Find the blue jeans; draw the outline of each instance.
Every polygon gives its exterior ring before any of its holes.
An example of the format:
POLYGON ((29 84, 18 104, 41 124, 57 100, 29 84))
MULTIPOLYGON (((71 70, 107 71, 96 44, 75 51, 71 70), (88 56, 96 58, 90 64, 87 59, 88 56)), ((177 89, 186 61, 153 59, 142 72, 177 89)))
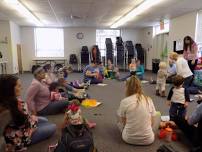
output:
POLYGON ((183 88, 184 86, 184 88, 188 88, 192 83, 193 79, 193 75, 188 77, 187 76, 184 80, 183 88))
POLYGON ((67 101, 56 101, 54 102, 50 102, 45 108, 38 112, 37 113, 37 114, 42 116, 45 115, 53 115, 63 112, 68 105, 70 103, 67 101))
POLYGON ((171 122, 172 121, 174 121, 176 117, 185 118, 186 114, 186 107, 185 109, 184 104, 178 103, 173 103, 172 101, 169 112, 171 122))
POLYGON ((55 133, 56 129, 56 125, 52 123, 48 122, 48 119, 44 117, 38 117, 38 121, 37 128, 33 134, 32 135, 31 140, 31 144, 35 144, 40 142, 50 137, 55 133))

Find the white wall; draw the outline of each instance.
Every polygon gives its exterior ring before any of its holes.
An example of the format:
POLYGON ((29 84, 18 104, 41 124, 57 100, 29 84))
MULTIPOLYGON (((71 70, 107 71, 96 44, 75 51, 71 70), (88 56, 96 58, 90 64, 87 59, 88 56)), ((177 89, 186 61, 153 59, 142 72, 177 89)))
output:
MULTIPOLYGON (((173 49, 173 41, 183 40, 184 37, 188 35, 190 35, 194 40, 195 36, 196 24, 196 20, 197 12, 194 12, 186 14, 185 15, 174 18, 170 20, 170 30, 168 40, 168 51, 172 51, 173 49)), ((145 55, 147 56, 146 63, 146 69, 152 70, 152 59, 157 57, 158 56, 156 51, 154 47, 153 29, 152 27, 148 27, 141 30, 139 34, 140 34, 140 41, 145 49, 146 49, 147 54, 145 55)))
POLYGON ((151 70, 152 68, 152 58, 155 58, 155 50, 153 50, 153 29, 152 27, 148 27, 148 28, 141 29, 140 34, 140 43, 141 43, 143 48, 145 49, 146 53, 146 69, 147 69, 151 70))
POLYGON ((66 57, 69 61, 69 56, 71 53, 75 53, 75 54, 79 55, 80 50, 81 52, 81 47, 85 45, 86 46, 88 46, 89 52, 92 48, 92 46, 96 44, 96 28, 65 28, 64 31, 64 38, 65 44, 64 42, 65 55, 65 59, 66 57), (76 34, 80 32, 82 32, 84 34, 84 38, 82 39, 78 39, 76 38, 76 34))
POLYGON ((32 61, 35 57, 35 49, 34 32, 34 28, 28 27, 25 27, 21 28, 21 36, 22 52, 22 60, 23 70, 25 71, 29 71, 31 70, 32 62, 32 61))
POLYGON ((3 59, 2 57, 1 61, 5 61, 9 62, 7 64, 7 73, 13 73, 12 66, 12 58, 11 43, 10 27, 9 21, 0 21, 0 42, 1 40, 0 45, 0 51, 1 51, 3 55, 3 59), (5 41, 6 38, 8 40, 6 40, 7 42, 8 43, 4 43, 5 41), (2 42, 3 41, 3 44, 2 42))
MULTIPOLYGON (((90 51, 92 48, 92 46, 96 44, 96 28, 84 28, 80 27, 82 28, 64 28, 64 42, 65 58, 68 59, 70 54, 74 53, 78 55, 80 51, 82 46, 87 45, 90 51), (81 40, 80 40, 76 38, 76 34, 78 33, 81 32, 84 34, 84 38, 81 40)), ((28 71, 31 69, 32 64, 32 60, 35 58, 34 29, 33 27, 21 27, 21 33, 22 51, 23 53, 22 57, 23 63, 23 70, 28 71)), ((139 42, 139 34, 138 30, 128 29, 123 29, 122 32, 122 37, 124 41, 129 40, 131 40, 135 43, 139 42)))
POLYGON ((193 13, 186 14, 182 16, 175 18, 170 21, 170 25, 169 40, 169 50, 173 50, 173 41, 179 41, 179 40, 183 41, 183 38, 188 35, 195 39, 196 24, 196 20, 197 12, 191 12, 193 13))
POLYGON ((11 39, 12 56, 13 69, 13 73, 18 73, 19 71, 18 67, 18 63, 17 48, 17 44, 20 44, 21 42, 21 38, 20 27, 16 24, 15 23, 10 21, 10 25, 11 39))
POLYGON ((137 44, 135 43, 140 43, 141 39, 140 41, 141 34, 139 29, 135 30, 137 29, 121 29, 121 33, 122 39, 123 41, 127 41, 132 40, 133 41, 133 45, 137 44))

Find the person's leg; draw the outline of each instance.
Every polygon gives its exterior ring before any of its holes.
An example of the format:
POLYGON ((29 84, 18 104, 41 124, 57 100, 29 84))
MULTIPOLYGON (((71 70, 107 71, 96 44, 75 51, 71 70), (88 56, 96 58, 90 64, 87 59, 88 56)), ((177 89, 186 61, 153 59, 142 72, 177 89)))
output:
POLYGON ((92 84, 96 84, 101 83, 104 81, 94 78, 92 78, 90 83, 92 84))
POLYGON ((175 123, 178 127, 185 135, 191 142, 193 145, 196 145, 196 140, 195 140, 197 128, 194 126, 188 124, 187 120, 186 120, 183 118, 179 117, 175 117, 174 121, 175 123))
POLYGON ((156 85, 156 95, 159 96, 160 95, 160 91, 159 93, 160 89, 159 91, 160 88, 160 84, 158 82, 156 85))
POLYGON ((161 97, 166 97, 165 91, 166 85, 166 83, 161 83, 161 97))
POLYGON ((196 59, 194 63, 195 64, 192 64, 192 60, 189 60, 188 63, 189 67, 193 74, 194 72, 194 70, 197 64, 198 60, 196 59))
POLYGON ((174 121, 175 117, 177 117, 177 104, 175 103, 171 103, 171 105, 169 111, 170 121, 174 121))
POLYGON ((126 75, 125 77, 118 79, 121 81, 125 81, 132 75, 130 74, 126 75))
POLYGON ((191 85, 193 77, 194 76, 190 76, 186 78, 185 77, 183 87, 187 88, 191 85))
POLYGON ((153 117, 153 121, 152 128, 155 134, 156 133, 157 133, 160 125, 161 119, 161 114, 159 113, 155 113, 157 114, 153 117))
POLYGON ((185 105, 180 105, 182 106, 178 107, 178 117, 180 117, 185 119, 187 111, 185 107, 183 106, 185 105))
POLYGON ((56 129, 56 125, 52 123, 48 122, 42 122, 44 123, 40 122, 42 123, 38 123, 37 128, 32 135, 31 140, 31 144, 34 144, 39 143, 39 142, 44 140, 50 137, 55 133, 56 129))
POLYGON ((69 101, 57 101, 53 102, 50 102, 48 106, 47 106, 43 109, 40 111, 36 113, 39 115, 52 115, 57 114, 63 112, 68 105, 69 103, 69 101))

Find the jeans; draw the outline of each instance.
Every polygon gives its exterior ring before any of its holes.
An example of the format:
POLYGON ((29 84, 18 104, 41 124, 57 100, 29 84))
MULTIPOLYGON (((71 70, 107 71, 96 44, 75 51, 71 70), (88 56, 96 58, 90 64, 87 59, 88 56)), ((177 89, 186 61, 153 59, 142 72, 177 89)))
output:
POLYGON ((96 84, 104 82, 102 81, 104 80, 95 79, 97 78, 92 78, 90 82, 92 84, 96 84))
POLYGON ((56 125, 52 123, 48 122, 48 119, 44 117, 38 117, 38 121, 37 128, 32 135, 31 140, 31 144, 34 144, 39 143, 39 142, 44 140, 50 137, 55 133, 56 129, 56 125))
POLYGON ((188 77, 187 76, 184 80, 183 88, 184 86, 184 88, 188 88, 191 84, 193 80, 193 75, 188 77))
POLYGON ((143 80, 144 75, 135 75, 140 79, 138 80, 143 80))
POLYGON ((45 115, 53 115, 63 112, 68 105, 70 103, 67 101, 56 101, 54 102, 50 102, 45 108, 38 112, 37 113, 37 114, 42 116, 45 115))
POLYGON ((188 60, 188 64, 190 69, 192 72, 193 74, 194 72, 194 70, 198 62, 198 59, 196 59, 193 65, 192 62, 191 64, 192 60, 188 60))
POLYGON ((173 103, 172 101, 169 112, 171 122, 172 121, 174 121, 175 117, 185 118, 186 114, 186 107, 185 109, 184 104, 178 103, 173 103))

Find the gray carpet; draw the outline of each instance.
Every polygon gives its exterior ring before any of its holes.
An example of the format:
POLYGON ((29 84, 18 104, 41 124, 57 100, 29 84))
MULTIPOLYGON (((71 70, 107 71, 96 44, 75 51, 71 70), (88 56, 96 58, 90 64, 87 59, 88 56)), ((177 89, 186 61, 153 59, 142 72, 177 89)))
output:
MULTIPOLYGON (((159 145, 165 142, 157 138, 153 144, 149 146, 137 146, 125 144, 121 139, 121 135, 119 131, 116 126, 116 111, 119 106, 120 101, 124 98, 124 82, 120 82, 115 80, 106 80, 103 82, 109 85, 103 87, 94 85, 90 86, 88 92, 92 98, 96 98, 99 102, 100 101, 104 103, 97 108, 87 109, 82 108, 83 115, 91 121, 96 122, 97 124, 96 128, 92 129, 94 137, 95 144, 99 152, 155 152, 159 145)), ((148 95, 152 98, 156 108, 159 111, 164 115, 168 114, 168 108, 165 103, 166 99, 165 98, 157 97, 155 95, 155 85, 148 84, 143 84, 144 91, 146 95, 148 95)), ((38 144, 30 146, 28 152, 47 152, 48 145, 56 143, 60 136, 60 129, 58 129, 55 135, 49 139, 38 144)), ((178 142, 174 142, 168 143, 175 147, 179 152, 187 152, 190 146, 182 134, 178 142)), ((24 93, 27 87, 31 82, 32 78, 33 78, 31 74, 25 73, 27 74, 20 75, 24 88, 23 91, 23 99, 24 97, 24 93)), ((48 119, 52 122, 56 123, 59 127, 61 123, 63 119, 63 115, 61 113, 60 115, 48 116, 48 119)), ((76 79, 81 79, 81 74, 77 73, 74 73, 69 76, 69 81, 76 79)), ((188 114, 194 109, 196 105, 195 103, 190 103, 188 110, 188 114)), ((145 79, 149 79, 151 77, 155 78, 155 75, 147 71, 145 79)), ((122 73, 122 76, 126 74, 127 73, 122 73)), ((167 86, 168 89, 171 86, 167 86)))

